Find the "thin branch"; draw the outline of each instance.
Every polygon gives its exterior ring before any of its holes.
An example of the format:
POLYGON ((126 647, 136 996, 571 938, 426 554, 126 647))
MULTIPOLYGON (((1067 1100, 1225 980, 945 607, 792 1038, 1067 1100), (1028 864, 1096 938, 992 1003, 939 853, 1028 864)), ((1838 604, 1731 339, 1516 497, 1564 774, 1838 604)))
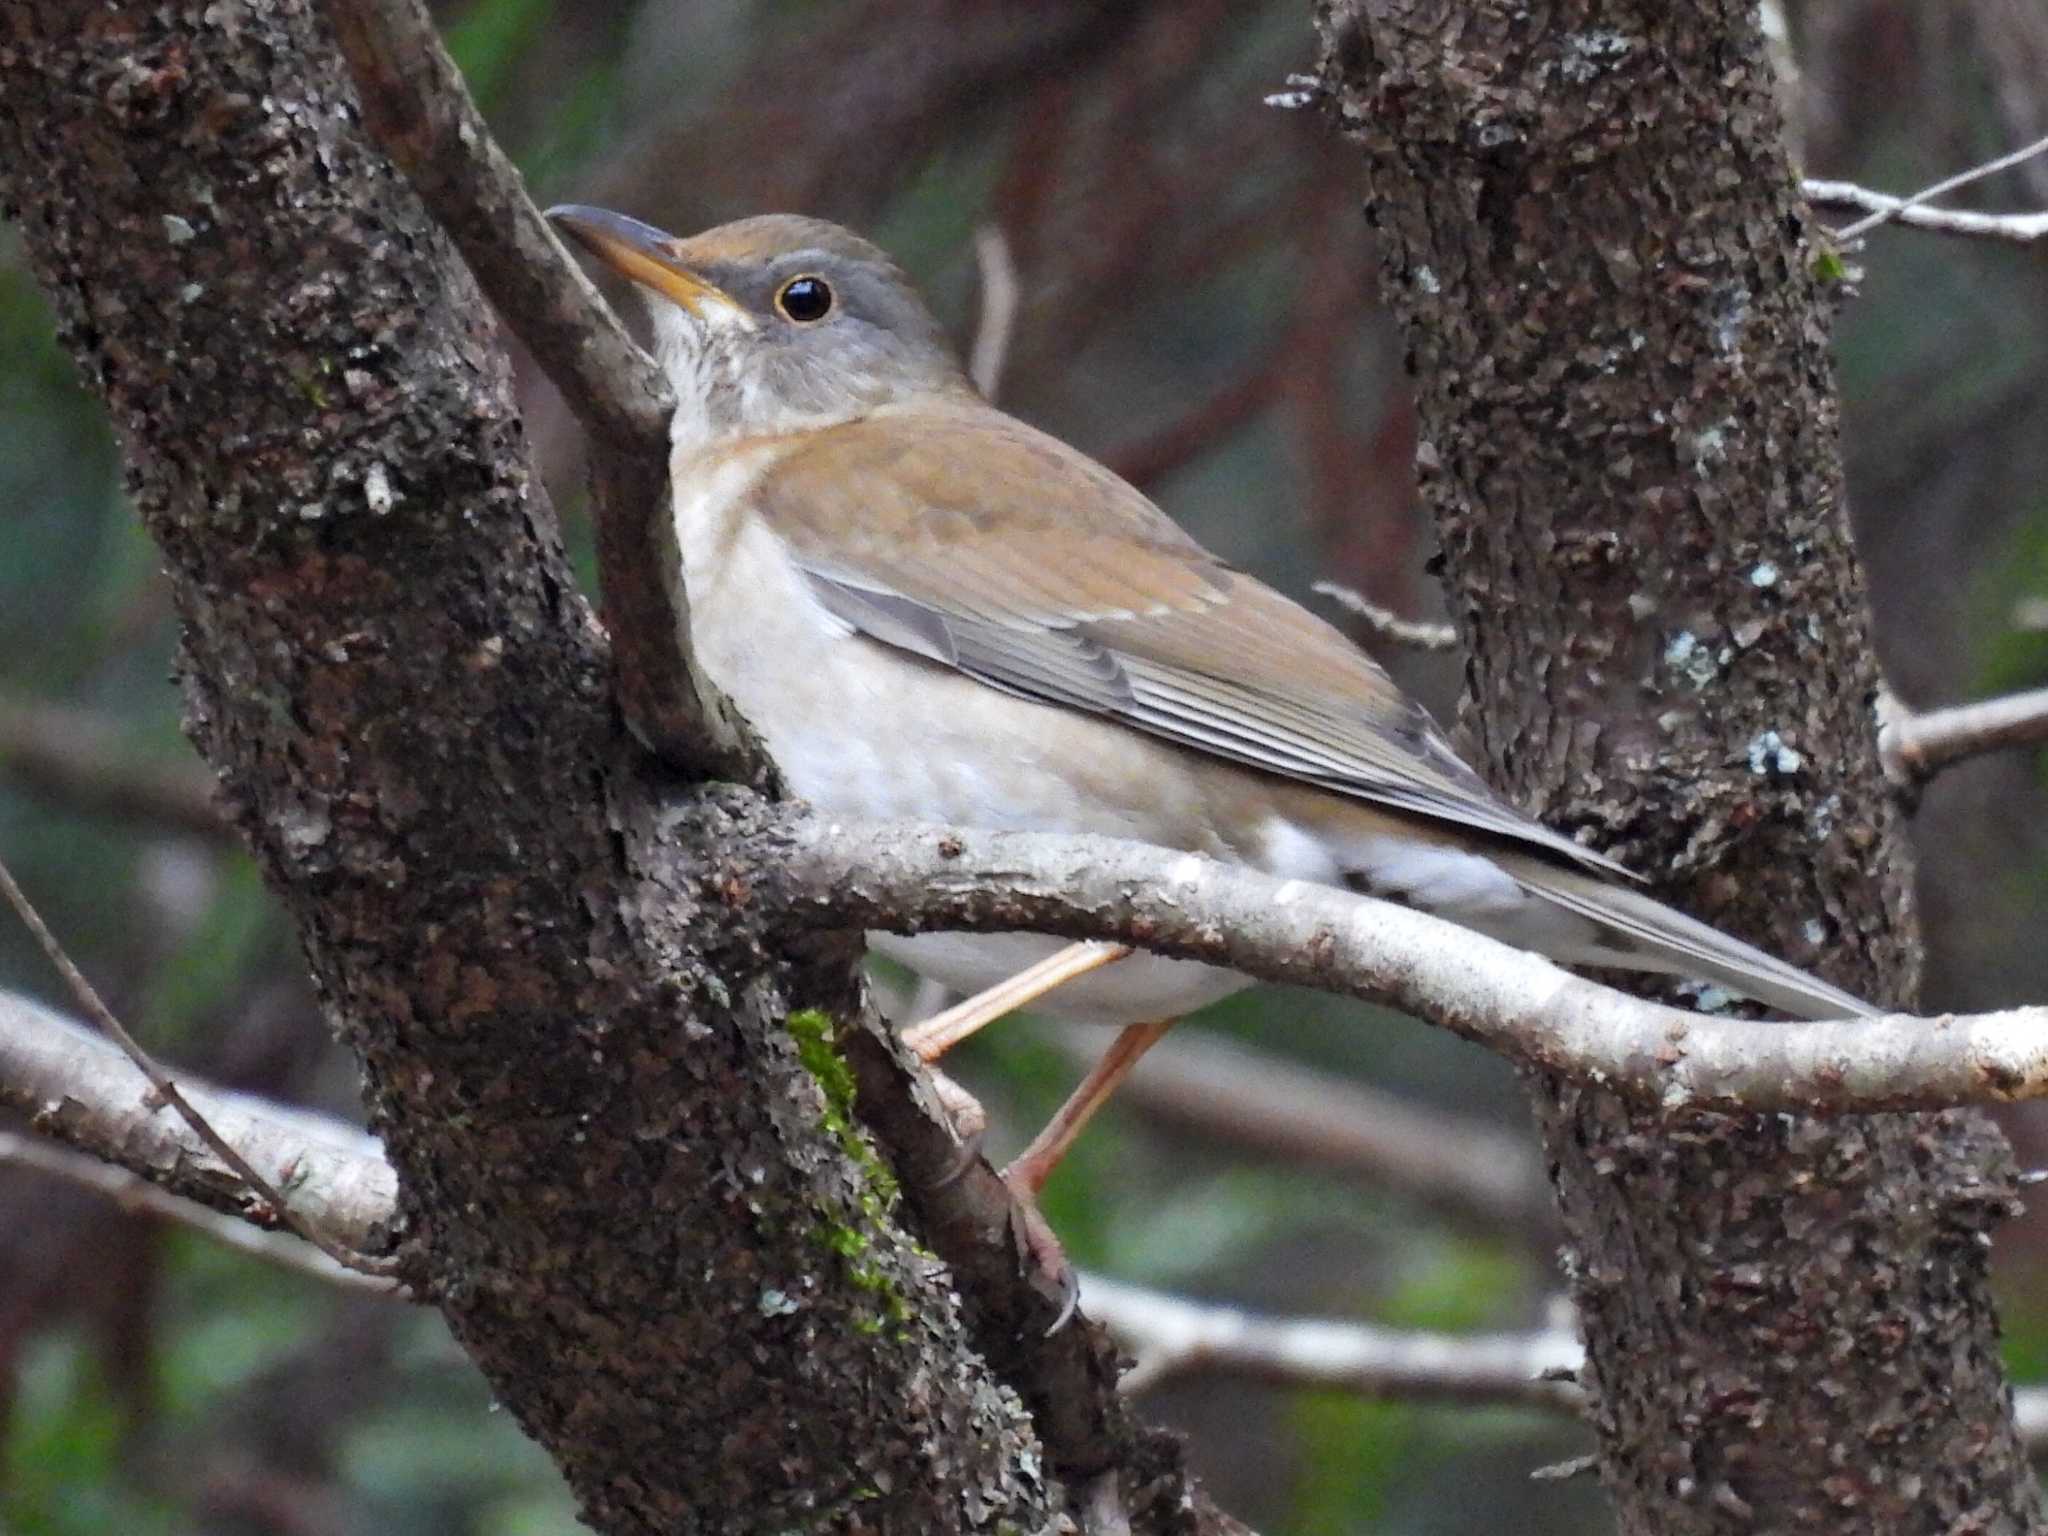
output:
MULTIPOLYGON (((1183 1029, 1156 1046, 1120 1090, 1119 1099, 1203 1135, 1290 1161, 1338 1170, 1412 1197, 1446 1217, 1493 1231, 1550 1232, 1548 1191, 1532 1144, 1473 1121, 1426 1110, 1397 1097, 1216 1038, 1183 1029)), ((1084 1069, 1101 1053, 1099 1029, 1069 1024, 1050 1034, 1062 1054, 1084 1069)))
POLYGON ((195 835, 216 842, 230 839, 230 830, 214 800, 213 777, 193 759, 158 767, 144 765, 119 745, 118 732, 107 722, 85 710, 14 699, 0 700, 0 768, 30 787, 75 808, 195 835))
POLYGON ((1367 599, 1354 589, 1334 582, 1317 581, 1311 590, 1328 597, 1362 620, 1377 637, 1391 644, 1427 652, 1445 652, 1455 649, 1460 641, 1453 625, 1404 619, 1367 599))
POLYGON ((0 889, 83 1009, 146 1078, 157 1105, 169 1105, 210 1150, 240 1178, 249 1191, 267 1203, 276 1216, 335 1261, 368 1274, 386 1276, 394 1272, 392 1262, 354 1251, 298 1211, 266 1176, 260 1172, 185 1097, 174 1082, 117 1019, 61 945, 14 878, 4 861, 0 861, 0 889))
POLYGON ((1136 1395, 1177 1376, 1207 1370, 1287 1385, 1332 1388, 1374 1398, 1518 1405, 1577 1412, 1585 1398, 1572 1379, 1584 1357, 1576 1336, 1566 1329, 1462 1336, 1383 1328, 1362 1322, 1264 1316, 1233 1307, 1187 1300, 1089 1274, 1082 1277, 1082 1301, 1090 1317, 1105 1325, 1138 1362, 1122 1379, 1122 1390, 1136 1395))
MULTIPOLYGON (((1351 1322, 1269 1317, 1165 1295, 1090 1274, 1081 1280, 1083 1310, 1110 1328, 1139 1363, 1121 1382, 1125 1393, 1142 1392, 1173 1376, 1200 1372, 1240 1374, 1285 1385, 1317 1385, 1405 1400, 1521 1404, 1576 1413, 1580 1395, 1570 1379, 1580 1360, 1566 1330, 1470 1337, 1403 1333, 1351 1322)), ((0 991, 0 1098, 37 1108, 37 1127, 149 1180, 140 1189, 115 1170, 105 1179, 81 1166, 95 1161, 50 1152, 33 1139, 0 1135, 0 1159, 49 1170, 244 1250, 250 1245, 232 1230, 257 1220, 245 1202, 221 1198, 235 1183, 185 1127, 142 1109, 134 1069, 115 1047, 89 1030, 26 999, 0 991), (237 1220, 211 1219, 220 1210, 237 1220)), ((215 1123, 287 1174, 300 1206, 321 1212, 323 1224, 365 1245, 396 1221, 396 1179, 374 1138, 338 1120, 190 1081, 186 1090, 215 1123)), ((251 1251, 334 1282, 398 1298, 404 1293, 333 1266, 293 1239, 278 1238, 251 1251)), ((2022 1435, 2033 1452, 2048 1450, 2048 1389, 2028 1388, 2014 1394, 2022 1435)))
MULTIPOLYGON (((130 1172, 181 1197, 253 1223, 274 1219, 268 1210, 251 1209, 244 1183, 187 1124, 150 1106, 148 1084, 116 1045, 85 1026, 19 995, 0 991, 0 1100, 28 1112, 33 1130, 130 1172)), ((290 1190, 295 1207, 320 1227, 359 1250, 388 1246, 397 1190, 396 1180, 374 1138, 340 1121, 196 1082, 188 1076, 182 1091, 220 1135, 266 1171, 268 1183, 290 1190)))
POLYGON ((2039 689, 1976 703, 1915 714, 1889 693, 1880 697, 1878 749, 1883 770, 1894 784, 1907 788, 1921 786, 1947 767, 1972 757, 2011 748, 2048 745, 2048 689, 2039 689))
POLYGON ((981 294, 980 314, 970 354, 969 375, 979 391, 992 402, 996 397, 1009 352, 1021 296, 1020 278, 1009 242, 1000 226, 991 222, 976 229, 974 243, 981 294))
POLYGON ((46 1174, 103 1196, 127 1212, 153 1216, 191 1230, 232 1249, 343 1288, 360 1289, 379 1296, 405 1298, 406 1288, 387 1278, 372 1276, 334 1261, 316 1247, 289 1232, 265 1228, 174 1194, 120 1167, 41 1138, 0 1130, 0 1162, 46 1174))
POLYGON ((1834 239, 1845 244, 1856 239, 1882 224, 1904 218, 1907 214, 1938 197, 2022 163, 2048 151, 2048 137, 2044 137, 2024 147, 1934 184, 1835 232, 1834 239))
POLYGON ((737 712, 702 671, 688 647, 687 599, 659 556, 655 531, 670 512, 668 427, 677 402, 661 370, 629 337, 527 195, 521 176, 491 136, 420 0, 328 0, 326 10, 356 80, 367 127, 460 250, 485 294, 545 370, 591 436, 590 455, 598 563, 622 710, 636 731, 661 756, 694 776, 765 785, 773 771, 737 712))
POLYGON ((1570 974, 1544 959, 1423 914, 1326 886, 1279 879, 1193 855, 1096 837, 960 831, 912 825, 854 826, 794 817, 752 853, 794 915, 829 928, 1021 930, 1117 941, 1231 968, 1260 979, 1304 985, 1390 1004, 1516 1061, 1667 1108, 1836 1113, 1938 1108, 2048 1096, 2048 1007, 1926 1019, 1894 1013, 1845 1022, 1795 1023, 1725 1018, 1652 1003, 1570 974))
POLYGON ((2048 212, 1994 214, 1926 207, 1849 182, 1808 179, 1801 184, 1805 195, 1813 204, 1856 208, 1874 214, 1888 214, 1902 225, 1932 231, 2028 245, 2048 235, 2048 212))

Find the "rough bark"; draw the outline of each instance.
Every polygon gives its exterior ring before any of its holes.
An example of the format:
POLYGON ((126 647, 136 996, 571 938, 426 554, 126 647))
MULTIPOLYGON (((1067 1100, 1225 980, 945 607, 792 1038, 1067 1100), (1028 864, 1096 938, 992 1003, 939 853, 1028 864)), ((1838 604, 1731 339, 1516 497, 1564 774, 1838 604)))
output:
MULTIPOLYGON (((400 1177, 406 1279, 443 1311, 502 1401, 561 1464, 593 1525, 608 1532, 1055 1529, 1079 1473, 1117 1468, 1141 1530, 1224 1528, 1190 1497, 1169 1445, 1134 1439, 1104 1388, 1105 1354, 1081 1328, 1056 1341, 960 1294, 910 1231, 887 1174, 851 1120, 849 1095, 902 1099, 901 1068, 872 1027, 832 1028, 860 1010, 847 941, 775 931, 725 848, 763 803, 739 792, 675 792, 618 727, 599 633, 562 557, 551 510, 529 473, 503 355, 470 279, 403 183, 364 142, 339 58, 305 2, 0 5, 0 189, 87 379, 102 393, 124 445, 135 503, 163 552, 182 620, 188 720, 230 812, 292 916, 333 1024, 362 1058, 372 1118, 400 1177), (1026 1407, 997 1371, 1056 1348, 1095 1393, 1026 1407), (801 1046, 783 1019, 814 1008, 801 1046)), ((927 1223, 921 1236, 949 1256, 959 1245, 927 1223)))
MULTIPOLYGON (((1494 781, 1528 808, 1622 856, 1673 901, 1881 1001, 1912 999, 1917 955, 1903 833, 1873 753, 1874 666, 1860 574, 1844 522, 1829 338, 1829 271, 1784 155, 1754 6, 1735 0, 1684 6, 1602 0, 1533 8, 1462 0, 1351 0, 1319 7, 1324 78, 1341 124, 1361 145, 1387 296, 1404 328, 1419 392, 1421 482, 1439 525, 1451 603, 1469 647, 1468 726, 1494 781)), ((2038 1529, 2035 1486, 2014 1433, 1985 1273, 1990 1231, 2013 1206, 2010 1163, 1999 1137, 1974 1114, 1827 1121, 1646 1113, 1595 1089, 1543 1079, 1534 1089, 1568 1233, 1568 1264, 1584 1323, 1601 1465, 1625 1531, 1673 1536, 1734 1530, 2022 1531, 2038 1529)))

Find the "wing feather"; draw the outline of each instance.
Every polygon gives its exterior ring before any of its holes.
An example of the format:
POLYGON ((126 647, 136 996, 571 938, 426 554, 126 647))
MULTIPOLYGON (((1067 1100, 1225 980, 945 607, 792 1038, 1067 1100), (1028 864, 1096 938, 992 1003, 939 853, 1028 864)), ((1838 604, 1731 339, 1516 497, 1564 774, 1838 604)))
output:
POLYGON ((1135 728, 1259 769, 1490 833, 1612 875, 1623 868, 1530 820, 1499 801, 1380 667, 1326 622, 1203 550, 1139 492, 1075 450, 987 407, 967 404, 898 415, 885 412, 807 436, 767 470, 755 491, 761 513, 782 537, 828 610, 856 630, 1014 693, 1123 720, 1135 728))

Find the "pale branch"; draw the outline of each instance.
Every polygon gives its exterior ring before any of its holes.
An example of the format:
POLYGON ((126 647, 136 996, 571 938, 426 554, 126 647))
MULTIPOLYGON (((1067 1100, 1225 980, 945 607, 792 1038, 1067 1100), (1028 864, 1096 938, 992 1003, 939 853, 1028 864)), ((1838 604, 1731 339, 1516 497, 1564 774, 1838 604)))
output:
POLYGON ((969 375, 979 392, 992 401, 996 398, 1012 340, 1021 297, 1021 285, 1011 245, 1000 226, 991 222, 976 229, 974 245, 980 288, 979 316, 970 352, 969 375))
POLYGON ((1090 1317, 1106 1326, 1137 1362, 1121 1381, 1126 1393, 1144 1392, 1176 1376, 1203 1371, 1253 1378, 1281 1385, 1331 1388, 1373 1398, 1528 1406, 1576 1412, 1584 1396, 1571 1379, 1584 1358, 1576 1335, 1567 1328, 1479 1335, 1453 1335, 1381 1327, 1358 1321, 1262 1315, 1226 1305, 1198 1302, 1087 1274, 1081 1280, 1082 1304, 1090 1317))
POLYGON ((1886 777, 1903 789, 1921 786, 1947 767, 1969 758, 2015 747, 2036 747, 2048 743, 2048 689, 2038 689, 1975 703, 1915 713, 1890 693, 1880 695, 1878 751, 1886 777))
POLYGON ((124 1212, 151 1216, 195 1232, 236 1251, 343 1288, 360 1289, 379 1296, 403 1298, 408 1292, 391 1279, 371 1276, 341 1264, 290 1231, 265 1228, 174 1193, 95 1156, 66 1148, 44 1138, 0 1130, 0 1162, 50 1176, 105 1197, 124 1212))
POLYGON ((1566 972, 1544 959, 1414 911, 1313 883, 1280 880, 1203 858, 1105 838, 963 831, 913 825, 855 826, 799 817, 761 839, 756 866, 766 873, 756 898, 784 901, 795 916, 831 928, 1024 930, 1123 942, 1234 969, 1262 980, 1298 984, 1393 1005, 1527 1066, 1609 1088, 1661 1108, 1841 1113, 1938 1108, 2048 1096, 2048 1007, 2028 1007, 1970 1016, 1889 1014, 1842 1022, 1792 1023, 1719 1017, 1651 1003, 1566 972))
MULTIPOLYGON (((1551 1233, 1548 1191, 1532 1144, 1475 1121, 1422 1109, 1393 1095, 1195 1031, 1182 1030, 1155 1046, 1120 1089, 1118 1100, 1212 1139, 1296 1163, 1354 1175, 1418 1201, 1445 1217, 1494 1232, 1551 1233)), ((1101 1054, 1101 1031, 1089 1025, 1061 1025, 1050 1037, 1064 1056, 1083 1069, 1101 1054)))
POLYGON ((1931 231, 2028 245, 2048 235, 2048 212, 2022 213, 1991 213, 1933 208, 1844 181, 1808 179, 1801 184, 1806 198, 1816 205, 1847 207, 1873 214, 1889 214, 1901 225, 1931 231))
MULTIPOLYGON (((1277 1317, 1176 1297, 1091 1274, 1081 1277, 1081 1306, 1137 1360, 1120 1385, 1128 1395, 1143 1392, 1177 1376, 1202 1373, 1242 1376, 1279 1385, 1330 1388, 1401 1401, 1530 1406, 1576 1414, 1583 1398, 1571 1380, 1581 1358, 1569 1329, 1467 1336, 1384 1329, 1353 1321, 1277 1317)), ((112 1045, 85 1028, 26 999, 0 992, 0 1097, 48 1105, 38 1127, 89 1149, 72 1153, 40 1139, 0 1131, 0 1161, 44 1171, 264 1260, 349 1288, 402 1299, 404 1290, 341 1267, 295 1236, 256 1225, 247 1203, 222 1199, 225 1172, 187 1129, 144 1107, 133 1068, 112 1045), (71 1134, 93 1120, 100 1128, 90 1139, 71 1134)), ((290 1170, 296 1200, 360 1242, 372 1242, 395 1218, 395 1179, 374 1137, 330 1117, 188 1081, 185 1090, 252 1152, 290 1170)), ((2022 1434, 2035 1454, 2048 1448, 2048 1390, 2033 1387, 2014 1394, 2022 1434)))
MULTIPOLYGON (((1081 1304, 1090 1317, 1104 1325, 1137 1362, 1120 1383, 1126 1394, 1142 1394, 1180 1376, 1206 1374, 1256 1380, 1278 1386, 1334 1389, 1376 1399, 1529 1407, 1579 1416, 1586 1402, 1576 1382, 1584 1354, 1571 1326, 1488 1334, 1457 1334, 1386 1328, 1358 1321, 1274 1316, 1153 1291, 1086 1273, 1081 1280, 1081 1304)), ((2048 1387, 2025 1387, 2013 1392, 2021 1438, 2034 1456, 2048 1452, 2048 1387)))
POLYGON ((1888 222, 1901 219, 1932 200, 2004 170, 2011 168, 2048 151, 2048 137, 2043 137, 2026 146, 1942 180, 1834 232, 1837 242, 1847 243, 1888 222))
MULTIPOLYGON (((116 1166, 189 1201, 270 1228, 279 1218, 266 1202, 252 1207, 246 1183, 188 1124, 151 1102, 151 1084, 110 1040, 50 1009, 16 994, 0 992, 0 1100, 26 1113, 32 1129, 116 1166)), ((186 1076, 182 1091, 211 1127, 276 1187, 289 1192, 292 1209, 317 1228, 357 1250, 374 1251, 389 1247, 397 1183, 374 1138, 339 1121, 197 1082, 186 1076)))
POLYGON ((120 745, 118 729, 87 710, 15 698, 0 699, 0 771, 31 789, 80 810, 135 821, 217 842, 230 839, 229 827, 215 803, 213 777, 188 756, 163 766, 145 765, 120 745))
POLYGON ((144 1077, 155 1102, 169 1106, 216 1156, 243 1182, 249 1192, 265 1201, 282 1221, 335 1261, 374 1274, 390 1274, 389 1262, 353 1250, 294 1208, 272 1179, 252 1165, 231 1141, 225 1139, 111 1011, 31 903, 4 861, 0 861, 0 890, 83 1009, 144 1077))
POLYGON ((1362 621, 1375 636, 1393 645, 1428 652, 1445 652, 1456 648, 1460 640, 1453 625, 1405 619, 1372 602, 1354 589, 1334 582, 1319 581, 1312 584, 1312 590, 1330 598, 1362 621))
MULTIPOLYGON (((1390 1330, 1350 1321, 1275 1317, 1174 1297, 1089 1274, 1081 1279, 1081 1309, 1109 1329, 1138 1362, 1120 1384, 1125 1393, 1142 1392, 1173 1376, 1201 1372, 1240 1375, 1282 1385, 1317 1386, 1403 1400, 1525 1405, 1576 1412, 1581 1398, 1569 1378, 1580 1360, 1576 1342, 1562 1327, 1521 1335, 1454 1336, 1390 1330)), ((402 1298, 401 1288, 345 1270, 296 1237, 269 1229, 264 1212, 247 1204, 240 1184, 186 1125, 147 1106, 147 1085, 117 1048, 94 1032, 29 999, 0 991, 0 1100, 31 1110, 35 1130, 83 1149, 69 1154, 38 1140, 0 1132, 0 1161, 42 1169, 230 1245, 340 1285, 402 1298)), ((185 1091, 219 1129, 290 1187, 296 1205, 354 1243, 369 1246, 383 1241, 396 1214, 396 1179, 373 1136, 330 1117, 186 1079, 185 1091)), ((2022 1434, 2035 1454, 2048 1449, 2048 1389, 2032 1388, 2014 1394, 2022 1434)))
POLYGON ((694 776, 767 786, 774 772, 745 723, 700 667, 688 645, 687 597, 661 557, 656 531, 671 512, 668 427, 677 403, 664 375, 624 330, 527 194, 520 174, 492 137, 420 0, 329 0, 325 8, 355 79, 369 133, 409 180, 436 221, 455 243, 487 297, 555 384, 591 438, 589 458, 598 563, 621 709, 636 732, 663 758, 694 776))

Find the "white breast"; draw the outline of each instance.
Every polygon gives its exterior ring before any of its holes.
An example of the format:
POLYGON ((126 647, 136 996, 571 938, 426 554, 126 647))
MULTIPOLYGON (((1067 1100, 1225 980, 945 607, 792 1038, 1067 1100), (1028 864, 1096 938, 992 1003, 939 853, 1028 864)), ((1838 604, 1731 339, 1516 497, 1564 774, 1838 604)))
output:
MULTIPOLYGON (((1182 770, 1180 754, 1126 728, 1019 699, 856 634, 822 606, 778 539, 746 510, 749 489, 780 449, 768 444, 756 453, 707 455, 684 447, 676 455, 676 550, 685 578, 696 648, 706 670, 760 732, 793 791, 822 810, 864 820, 913 820, 998 829, 1092 832, 1189 847, 1189 830, 1208 825, 1202 781, 1182 770), (1146 787, 1132 804, 1117 804, 1074 790, 1076 760, 1105 781, 1146 787)), ((1215 968, 1139 955, 1076 982, 1048 998, 1040 1010, 1109 1024, 1176 1016, 1247 984, 1242 977, 1215 968)), ((1063 946, 1064 941, 1026 934, 873 936, 874 948, 962 993, 990 986, 1063 946)))

